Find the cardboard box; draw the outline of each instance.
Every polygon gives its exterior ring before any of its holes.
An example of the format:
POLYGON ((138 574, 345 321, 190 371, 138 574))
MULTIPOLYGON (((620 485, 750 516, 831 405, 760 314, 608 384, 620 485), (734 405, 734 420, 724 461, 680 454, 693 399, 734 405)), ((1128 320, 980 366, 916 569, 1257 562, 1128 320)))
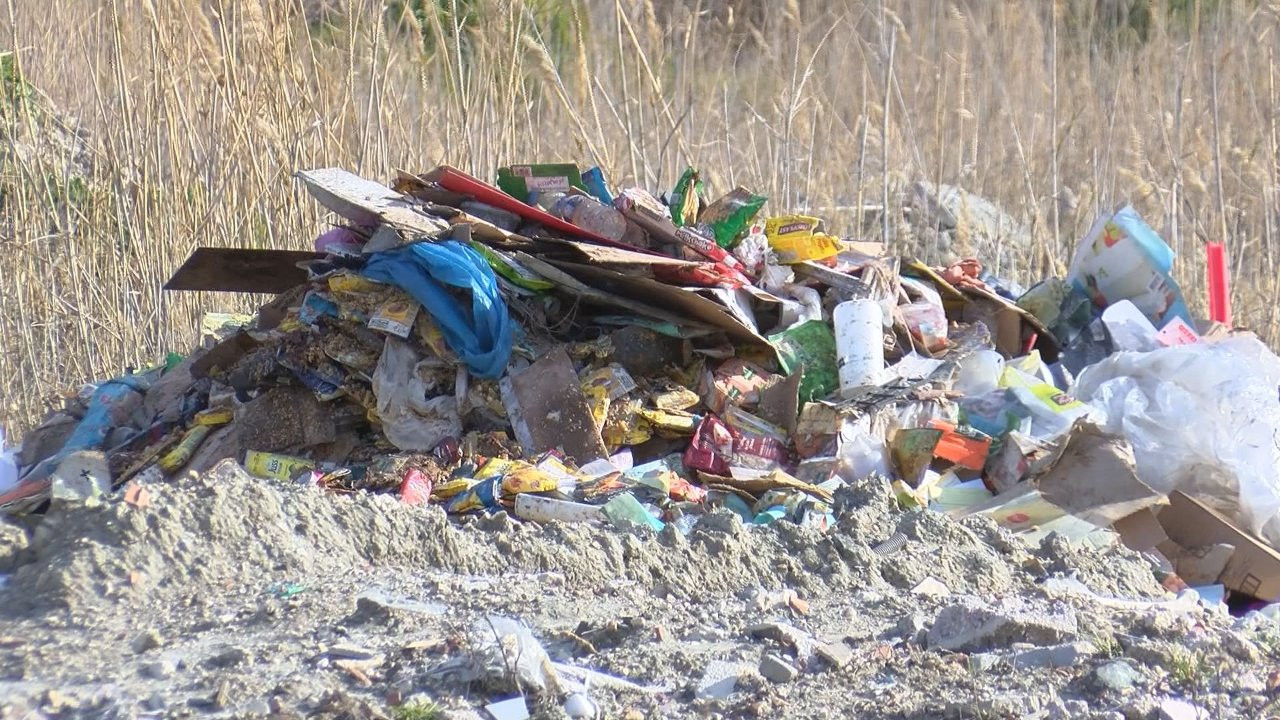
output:
POLYGON ((1170 539, 1186 549, 1227 543, 1235 548, 1219 579, 1228 589, 1270 602, 1280 601, 1280 553, 1252 535, 1236 526, 1224 516, 1202 502, 1176 490, 1169 495, 1170 504, 1159 513, 1159 520, 1170 539))
POLYGON ((1116 521, 1112 526, 1125 545, 1137 551, 1149 551, 1168 541, 1167 535, 1159 521, 1158 515, 1153 508, 1146 508, 1116 521))

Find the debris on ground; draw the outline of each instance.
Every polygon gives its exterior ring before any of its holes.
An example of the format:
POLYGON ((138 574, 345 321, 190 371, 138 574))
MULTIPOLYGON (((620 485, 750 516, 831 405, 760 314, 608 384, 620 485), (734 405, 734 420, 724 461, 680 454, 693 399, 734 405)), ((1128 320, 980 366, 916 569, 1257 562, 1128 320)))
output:
MULTIPOLYGON (((198 248, 165 288, 275 295, 253 315, 210 318, 200 348, 83 388, 10 450, 0 442, 0 543, 8 609, 83 608, 128 591, 175 593, 184 583, 233 582, 269 568, 295 574, 264 591, 274 609, 332 590, 323 573, 387 559, 481 576, 502 566, 592 588, 623 578, 669 600, 752 590, 732 623, 699 628, 690 616, 681 641, 706 649, 672 686, 670 672, 644 671, 643 625, 566 629, 573 652, 597 655, 625 645, 639 673, 564 663, 565 648, 494 603, 481 603, 450 635, 409 651, 333 639, 314 656, 361 688, 381 687, 408 653, 439 652, 428 686, 480 691, 470 711, 497 717, 598 716, 624 697, 651 709, 655 695, 708 704, 783 693, 817 673, 889 668, 911 647, 938 663, 965 657, 969 671, 1078 672, 1081 686, 1118 697, 1147 682, 1141 661, 1160 655, 1151 643, 1249 613, 1250 628, 1276 616, 1280 591, 1280 358, 1223 314, 1225 268, 1211 278, 1214 321, 1193 317, 1172 274, 1172 250, 1129 206, 1102 216, 1078 246, 1067 274, 1021 288, 1002 257, 933 267, 780 207, 740 186, 715 199, 692 167, 667 194, 607 186, 600 169, 559 164, 501 167, 496 187, 448 166, 383 184, 332 168, 299 172, 297 178, 335 219, 309 251, 198 248), (814 592, 873 592, 877 628, 835 629, 814 592), (738 636, 758 646, 756 654, 712 652, 738 636), (114 549, 86 558, 81 535, 114 549), (501 538, 483 550, 475 532, 501 538), (203 508, 173 493, 197 492, 203 508)), ((228 640, 184 661, 161 655, 182 644, 165 628, 148 628, 124 640, 148 679, 264 664, 263 651, 228 640)), ((945 237, 961 212, 998 246, 1018 225, 976 195, 919 183, 912 221, 945 237)), ((344 627, 438 625, 447 608, 435 599, 365 588, 344 612, 344 627)), ((1205 701, 1149 696, 1152 714, 1197 718, 1205 701)), ((208 688, 198 705, 235 707, 235 684, 208 688)), ((1223 647, 1257 660, 1256 642, 1233 634, 1223 647)), ((348 712, 352 698, 328 697, 315 712, 348 712)), ((671 643, 667 615, 645 643, 671 643)), ((891 672, 875 681, 886 693, 899 682, 891 672)), ((996 717, 1006 699, 983 699, 996 717)))

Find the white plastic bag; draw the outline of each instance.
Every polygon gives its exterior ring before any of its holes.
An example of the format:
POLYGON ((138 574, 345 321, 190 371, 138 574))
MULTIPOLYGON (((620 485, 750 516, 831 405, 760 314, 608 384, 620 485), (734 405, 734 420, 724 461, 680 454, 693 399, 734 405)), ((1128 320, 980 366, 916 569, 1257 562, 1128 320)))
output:
POLYGON ((18 486, 18 467, 14 449, 7 447, 4 431, 0 428, 0 495, 18 486))
POLYGON ((446 438, 462 436, 462 425, 456 397, 451 393, 427 399, 428 388, 419 371, 421 358, 410 345, 393 337, 388 337, 373 377, 373 388, 377 401, 376 409, 386 438, 399 449, 407 451, 431 451, 446 438))
POLYGON ((480 667, 476 668, 482 675, 517 681, 520 686, 541 692, 556 684, 558 679, 547 653, 528 626, 519 620, 500 616, 489 616, 476 622, 473 628, 473 638, 475 655, 480 667))
POLYGON ((1140 479, 1163 493, 1179 488, 1199 497, 1275 546, 1280 543, 1280 359, 1255 337, 1241 335, 1212 344, 1200 343, 1163 348, 1147 353, 1121 352, 1085 369, 1077 379, 1071 394, 1103 411, 1107 430, 1125 435, 1133 445, 1140 479))

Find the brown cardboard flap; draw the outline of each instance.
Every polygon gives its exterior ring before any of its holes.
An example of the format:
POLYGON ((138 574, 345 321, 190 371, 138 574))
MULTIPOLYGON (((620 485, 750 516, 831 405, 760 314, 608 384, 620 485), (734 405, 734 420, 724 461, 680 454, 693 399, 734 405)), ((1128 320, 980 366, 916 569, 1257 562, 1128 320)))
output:
POLYGON ((298 263, 325 258, 324 254, 304 251, 230 248, 198 247, 164 285, 163 290, 241 292, 274 294, 283 292, 308 281, 307 270, 297 267, 298 263))
POLYGON ((1159 519, 1170 539, 1185 548, 1192 548, 1222 544, 1232 545, 1236 549, 1223 570, 1220 580, 1228 589, 1270 602, 1280 600, 1280 553, 1252 535, 1236 526, 1225 517, 1202 502, 1178 490, 1169 495, 1170 504, 1159 513, 1159 519))
POLYGON ((1136 462, 1131 444, 1124 437, 1108 434, 1091 424, 1076 424, 1056 454, 1034 480, 1046 498, 1071 514, 1104 528, 1149 506, 1165 504, 1164 496, 1140 480, 1136 473, 1136 462))
POLYGON ((1168 537, 1160 523, 1156 512, 1149 507, 1116 521, 1112 527, 1119 535, 1123 543, 1134 550, 1143 551, 1151 550, 1168 541, 1168 537))

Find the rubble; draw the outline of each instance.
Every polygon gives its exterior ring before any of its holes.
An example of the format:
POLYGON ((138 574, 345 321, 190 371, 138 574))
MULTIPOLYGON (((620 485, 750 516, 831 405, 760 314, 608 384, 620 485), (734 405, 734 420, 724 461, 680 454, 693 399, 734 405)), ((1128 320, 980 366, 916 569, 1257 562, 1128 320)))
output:
MULTIPOLYGON (((726 626, 682 630, 688 643, 756 642, 764 656, 706 654, 682 685, 696 701, 731 702, 764 678, 781 686, 893 663, 907 648, 935 658, 970 653, 970 668, 1094 673, 1095 684, 1117 694, 1140 684, 1142 673, 1107 652, 1097 613, 1131 614, 1130 659, 1190 631, 1202 614, 1261 609, 1280 599, 1280 360, 1248 331, 1229 328, 1223 267, 1210 280, 1216 323, 1195 319, 1171 275, 1172 251, 1128 206, 1103 215, 1078 246, 1067 275, 1020 288, 999 249, 1022 229, 997 208, 956 188, 916 184, 910 222, 953 248, 970 243, 981 255, 934 268, 736 187, 716 200, 692 167, 668 194, 608 186, 601 171, 560 163, 500 168, 497 188, 448 166, 383 184, 332 168, 298 172, 298 179, 334 218, 311 251, 199 248, 165 286, 169 289, 274 294, 253 316, 220 319, 192 352, 86 386, 0 458, 0 511, 9 519, 0 553, 16 608, 64 606, 77 613, 107 592, 175 593, 185 585, 230 584, 266 569, 309 578, 387 559, 468 574, 515 567, 616 594, 601 578, 635 583, 669 604, 754 585, 755 614, 726 626), (825 593, 851 593, 886 614, 877 628, 818 632, 825 593), (101 541, 77 543, 75 533, 99 533, 101 541)), ((469 648, 432 667, 434 676, 481 686, 491 715, 535 716, 543 699, 577 718, 602 714, 592 682, 643 695, 657 687, 553 661, 558 652, 521 619, 492 611, 434 647, 469 648)), ((365 587, 341 613, 344 634, 444 621, 447 604, 365 587)), ((399 649, 327 636, 311 656, 362 689, 402 670, 399 649)), ((267 664, 271 650, 222 639, 191 661, 204 673, 267 664)), ((1217 628, 1218 649, 1243 663, 1262 662, 1261 644, 1217 628)), ((309 587, 284 576, 271 578, 274 615, 309 587)), ((169 630, 138 633, 127 644, 139 654, 170 646, 169 630)), ((196 703, 234 706, 233 690, 221 685, 196 703)), ((159 681, 175 671, 153 659, 139 673, 159 681)), ((999 709, 1016 702, 996 693, 981 702, 999 709)), ((1161 712, 1186 711, 1167 699, 1161 712)))

